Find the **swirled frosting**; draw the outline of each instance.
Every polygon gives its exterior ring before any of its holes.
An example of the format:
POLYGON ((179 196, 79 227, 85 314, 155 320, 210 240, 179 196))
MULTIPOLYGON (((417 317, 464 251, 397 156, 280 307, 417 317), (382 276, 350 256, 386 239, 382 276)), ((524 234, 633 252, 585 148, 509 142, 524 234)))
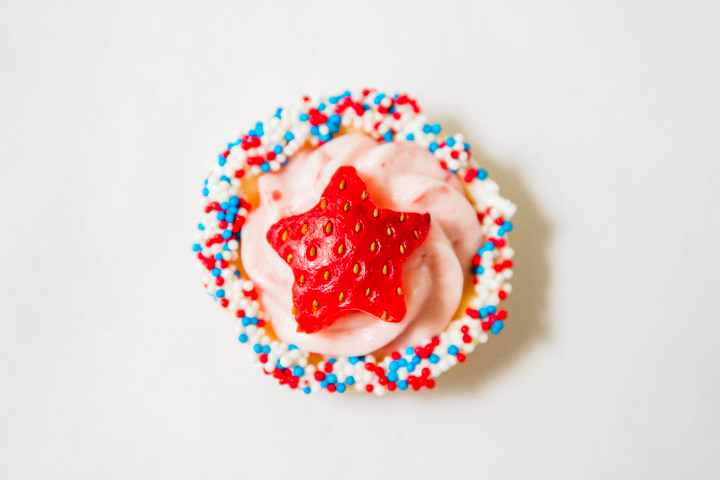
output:
POLYGON ((278 172, 264 175, 258 179, 259 207, 250 212, 243 230, 241 257, 245 271, 255 283, 261 302, 279 338, 304 350, 334 356, 355 356, 368 354, 379 349, 398 349, 417 344, 443 332, 460 305, 466 275, 470 270, 472 258, 483 241, 476 212, 465 197, 463 187, 457 177, 442 169, 433 155, 426 149, 408 141, 380 144, 366 135, 356 133, 341 136, 314 150, 301 150, 294 155, 288 165, 278 172), (421 213, 430 212, 432 220, 427 239, 410 257, 403 267, 403 287, 407 304, 407 314, 400 323, 389 323, 362 312, 346 313, 330 326, 314 334, 299 333, 292 312, 292 270, 277 254, 266 240, 266 233, 270 226, 282 218, 304 212, 316 204, 335 170, 342 165, 354 166, 367 185, 371 196, 379 206, 395 210, 421 213))

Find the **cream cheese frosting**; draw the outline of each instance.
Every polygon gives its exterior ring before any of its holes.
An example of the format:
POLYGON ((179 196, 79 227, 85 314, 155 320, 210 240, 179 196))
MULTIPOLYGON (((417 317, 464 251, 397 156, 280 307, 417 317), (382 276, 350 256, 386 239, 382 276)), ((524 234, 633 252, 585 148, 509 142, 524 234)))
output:
POLYGON ((476 211, 466 198, 463 185, 457 177, 440 167, 436 158, 427 149, 410 142, 396 142, 380 144, 369 136, 356 133, 343 135, 314 150, 304 149, 295 153, 284 169, 258 177, 260 205, 249 214, 243 229, 241 256, 244 269, 255 284, 262 304, 278 337, 284 342, 295 345, 303 350, 334 356, 360 356, 382 349, 394 350, 425 342, 443 332, 458 309, 462 296, 466 274, 470 271, 472 258, 484 241, 476 211), (299 332, 292 312, 292 270, 277 254, 266 240, 266 231, 279 219, 306 211, 318 202, 322 191, 337 168, 344 165, 354 166, 367 185, 372 199, 382 207, 400 211, 430 213, 432 219, 427 239, 410 257, 403 267, 403 284, 407 305, 407 314, 400 323, 389 323, 362 312, 349 312, 337 319, 331 326, 311 335, 299 332))

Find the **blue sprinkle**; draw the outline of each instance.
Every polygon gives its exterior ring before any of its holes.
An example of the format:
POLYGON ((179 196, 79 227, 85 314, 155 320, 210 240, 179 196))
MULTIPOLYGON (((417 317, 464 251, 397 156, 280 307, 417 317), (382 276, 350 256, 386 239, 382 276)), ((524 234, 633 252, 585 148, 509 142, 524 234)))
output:
POLYGON ((349 357, 348 361, 349 359, 350 364, 354 365, 357 364, 357 363, 359 359, 356 357, 349 357))
POLYGON ((329 384, 333 384, 337 382, 337 376, 333 373, 329 373, 325 378, 325 379, 329 384))
POLYGON ((503 329, 504 325, 503 321, 500 320, 496 320, 492 325, 490 330, 493 334, 497 334, 503 329))
POLYGON ((221 209, 223 210, 227 210, 229 206, 228 202, 222 202, 220 205, 221 209))
POLYGON ((336 388, 336 391, 339 393, 344 393, 346 390, 346 385, 343 383, 339 383, 336 388))
POLYGON ((406 368, 406 369, 408 373, 412 373, 415 369, 415 364, 413 363, 409 363, 406 368))
POLYGON ((321 388, 326 388, 328 384, 327 380, 322 380, 320 384, 321 388))
POLYGON ((228 245, 228 243, 223 243, 223 251, 229 251, 227 252, 231 251, 231 250, 228 245))
POLYGON ((397 371, 399 367, 399 363, 396 361, 391 361, 388 367, 388 370, 391 372, 395 372, 397 371))
POLYGON ((225 218, 225 212, 219 211, 216 216, 216 217, 218 221, 223 221, 225 218))
POLYGON ((323 103, 320 103, 317 108, 318 111, 323 111, 326 107, 327 106, 323 103))
POLYGON ((269 354, 271 351, 271 347, 268 345, 266 345, 262 347, 262 352, 266 354, 269 354))
POLYGON ((247 137, 255 137, 257 136, 255 130, 250 130, 247 135, 249 136, 247 137))
POLYGON ((207 185, 209 180, 207 177, 204 181, 204 185, 207 185))
POLYGON ((386 141, 387 142, 392 142, 393 138, 393 132, 390 130, 384 134, 383 137, 386 141))
POLYGON ((380 105, 380 104, 385 96, 385 94, 381 93, 374 98, 374 99, 373 103, 376 105, 380 105))
POLYGON ((246 343, 248 340, 248 336, 244 333, 239 335, 239 341, 242 343, 246 343))
POLYGON ((470 151, 470 147, 469 143, 465 142, 464 145, 464 150, 469 151, 470 151))
POLYGON ((347 91, 344 91, 342 95, 343 97, 347 97, 351 96, 351 92, 349 90, 345 90, 347 91))
POLYGON ((437 123, 432 126, 432 133, 437 134, 438 134, 441 132, 441 128, 440 124, 437 124, 437 123))
POLYGON ((226 239, 226 240, 231 238, 232 236, 232 232, 233 231, 225 229, 222 234, 222 238, 226 239))
POLYGON ((414 352, 413 347, 408 347, 406 350, 406 354, 408 355, 412 355, 414 352))
POLYGON ((346 379, 345 383, 350 386, 352 386, 355 382, 355 380, 353 376, 348 376, 346 379))
POLYGON ((450 345, 447 350, 449 355, 457 355, 458 351, 459 353, 459 349, 458 347, 454 345, 450 345))
POLYGON ((396 111, 396 107, 394 106, 392 106, 388 111, 388 113, 392 114, 393 113, 396 111))
POLYGON ((201 223, 199 223, 197 228, 202 231, 206 230, 205 229, 205 226, 201 223))
POLYGON ((324 135, 320 135, 319 138, 321 140, 325 142, 326 142, 332 139, 332 135, 328 134, 324 135))
POLYGON ((415 137, 413 133, 410 133, 406 135, 406 140, 411 141, 412 141, 416 138, 415 137))
POLYGON ((223 298, 225 295, 225 291, 222 289, 218 289, 216 293, 216 296, 219 298, 223 298))
POLYGON ((211 270, 211 274, 216 277, 220 276, 221 274, 221 269, 220 269, 216 267, 211 270))
POLYGON ((491 306, 486 307, 487 312, 490 314, 495 314, 496 312, 496 307, 491 305, 491 306))
POLYGON ((479 311, 480 318, 484 319, 485 318, 487 317, 488 313, 487 309, 483 307, 484 308, 480 308, 479 311))
POLYGON ((256 344, 253 346, 253 350, 258 354, 262 353, 262 346, 260 344, 256 344))
POLYGON ((203 196, 207 197, 209 195, 209 191, 208 188, 203 188, 203 192, 202 190, 203 196))
POLYGON ((301 377, 304 373, 304 369, 301 366, 297 366, 293 368, 293 375, 297 377, 301 377))
POLYGON ((236 270, 234 273, 236 277, 240 277, 240 273, 239 270, 236 270))
POLYGON ((199 244, 193 244, 192 249, 193 251, 197 252, 202 250, 202 246, 199 244))
POLYGON ((285 140, 289 142, 295 138, 293 133, 289 131, 287 133, 286 131, 285 137, 284 135, 285 140))
POLYGON ((412 359, 412 363, 416 365, 420 363, 422 359, 418 355, 414 355, 412 359))
POLYGON ((270 170, 270 164, 266 162, 265 162, 259 166, 261 171, 266 173, 267 172, 270 170))
POLYGON ((359 358, 359 360, 364 362, 366 357, 364 355, 362 356, 357 357, 359 358))
POLYGON ((335 105, 339 101, 339 97, 335 96, 331 96, 328 101, 330 102, 328 103, 335 105))
POLYGON ((317 136, 318 134, 319 136, 319 126, 315 125, 316 126, 312 126, 310 131, 311 133, 312 134, 317 136))
POLYGON ((506 231, 511 231, 513 228, 513 224, 509 221, 505 221, 502 226, 501 228, 506 231))
POLYGON ((487 241, 483 247, 484 249, 488 251, 492 251, 495 247, 494 243, 491 241, 487 241))
POLYGON ((239 197, 237 196, 231 196, 228 201, 228 203, 232 206, 238 206, 240 203, 239 197))
POLYGON ((486 170, 484 169, 479 169, 477 172, 477 178, 480 180, 485 180, 488 176, 488 174, 486 170))
POLYGON ((283 150, 283 148, 281 145, 277 145, 273 148, 273 152, 277 155, 281 154, 283 150))
POLYGON ((214 257, 215 260, 219 261, 223 259, 223 255, 221 253, 217 253, 214 257))
POLYGON ((367 111, 368 110, 370 109, 370 106, 365 104, 362 105, 363 110, 367 111))
POLYGON ((337 114, 332 114, 328 119, 328 123, 337 124, 338 126, 341 122, 341 117, 337 114))
POLYGON ((423 126, 423 133, 427 134, 432 133, 432 126, 427 124, 423 126))
POLYGON ((306 113, 301 113, 299 116, 299 120, 302 121, 307 121, 309 117, 308 116, 306 113))
POLYGON ((404 358, 400 358, 398 361, 398 363, 400 367, 404 367, 407 366, 408 363, 406 359, 404 358))
POLYGON ((226 162, 227 162, 225 158, 220 155, 219 158, 218 163, 220 167, 225 166, 226 162))
POLYGON ((430 363, 435 364, 439 362, 439 356, 434 353, 430 355, 429 358, 430 363))
POLYGON ((436 142, 432 142, 429 146, 430 153, 431 152, 435 152, 438 148, 438 144, 436 142))
POLYGON ((236 206, 230 206, 227 210, 227 214, 231 216, 233 216, 237 214, 239 210, 238 209, 236 206))
POLYGON ((296 350, 299 348, 296 345, 292 344, 291 343, 288 347, 289 352, 290 351, 296 350))
POLYGON ((472 273, 475 275, 480 275, 484 273, 484 267, 482 266, 472 267, 472 273))
POLYGON ((279 119, 281 119, 281 114, 283 109, 281 108, 277 108, 276 112, 274 116, 279 119))
POLYGON ((241 318, 241 324, 245 327, 249 326, 252 323, 249 317, 245 316, 241 318))
POLYGON ((398 378, 399 378, 397 373, 393 371, 387 374, 387 378, 389 382, 397 382, 398 378))
POLYGON ((402 380, 397 383, 398 390, 399 389, 404 391, 408 388, 408 384, 407 381, 403 380, 402 380))
POLYGON ((453 137, 449 137, 446 141, 446 143, 449 147, 453 147, 456 143, 455 139, 453 137))
POLYGON ((309 387, 305 387, 303 390, 304 393, 306 394, 310 394, 311 392, 311 388, 309 387))
POLYGON ((285 370, 285 369, 281 364, 279 358, 276 363, 276 368, 280 370, 285 370))
POLYGON ((327 360, 329 363, 334 364, 336 360, 335 358, 331 358, 327 360))

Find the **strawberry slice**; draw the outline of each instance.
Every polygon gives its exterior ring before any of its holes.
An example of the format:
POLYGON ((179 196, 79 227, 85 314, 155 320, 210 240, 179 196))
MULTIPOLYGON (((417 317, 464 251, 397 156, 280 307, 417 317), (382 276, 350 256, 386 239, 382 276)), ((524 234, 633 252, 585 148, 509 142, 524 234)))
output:
POLYGON ((407 312, 402 284, 402 265, 426 238, 430 227, 430 214, 399 212, 379 207, 371 200, 366 185, 353 166, 342 166, 336 170, 317 204, 307 212, 280 220, 267 231, 267 239, 276 252, 287 262, 294 274, 293 293, 293 309, 299 332, 314 333, 330 325, 343 313, 354 310, 365 312, 388 322, 400 322, 407 312))

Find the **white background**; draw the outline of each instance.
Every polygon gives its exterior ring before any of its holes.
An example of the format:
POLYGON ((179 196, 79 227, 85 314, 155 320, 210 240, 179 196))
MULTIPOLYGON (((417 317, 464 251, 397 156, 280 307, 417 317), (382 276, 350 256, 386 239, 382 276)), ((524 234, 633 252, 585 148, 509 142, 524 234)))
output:
POLYGON ((189 2, 2 3, 0 21, 0 478, 583 478, 720 478, 720 295, 720 215, 720 6, 715 2, 547 2, 443 3, 235 2, 205 6, 189 2), (516 247, 515 290, 506 304, 510 314, 505 330, 440 379, 434 391, 386 395, 306 395, 280 387, 251 367, 231 321, 203 292, 192 245, 203 179, 210 163, 239 130, 310 93, 332 94, 367 86, 413 94, 429 116, 451 132, 462 131, 502 192, 519 205, 510 242, 516 247))

